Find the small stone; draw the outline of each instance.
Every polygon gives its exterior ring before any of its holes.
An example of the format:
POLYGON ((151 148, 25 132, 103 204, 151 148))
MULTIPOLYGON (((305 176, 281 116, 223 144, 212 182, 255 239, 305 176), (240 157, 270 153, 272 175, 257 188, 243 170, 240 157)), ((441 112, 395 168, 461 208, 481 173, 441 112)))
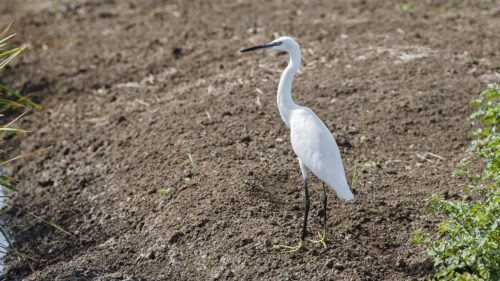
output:
POLYGON ((342 264, 338 263, 336 264, 335 265, 335 269, 340 270, 341 271, 345 269, 345 268, 342 264))
POLYGON ((153 250, 151 250, 147 257, 149 258, 147 259, 155 259, 155 254, 153 250))
POLYGON ((122 280, 124 277, 122 273, 116 272, 118 273, 113 273, 105 276, 105 277, 110 279, 110 280, 114 279, 118 280, 122 280))
POLYGON ((242 247, 243 246, 245 246, 254 242, 253 238, 245 238, 241 240, 242 247))
POLYGON ((174 47, 172 51, 172 53, 176 59, 180 57, 182 54, 182 49, 179 47, 174 47))
POLYGON ((247 144, 252 141, 252 138, 250 136, 246 136, 242 138, 241 141, 242 142, 247 144))

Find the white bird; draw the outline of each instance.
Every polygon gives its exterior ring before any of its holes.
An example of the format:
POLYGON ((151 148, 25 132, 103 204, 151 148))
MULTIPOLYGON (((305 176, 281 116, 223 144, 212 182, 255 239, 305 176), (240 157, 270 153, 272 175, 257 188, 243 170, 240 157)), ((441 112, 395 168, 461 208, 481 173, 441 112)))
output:
POLYGON ((310 203, 307 182, 307 169, 322 180, 324 193, 323 202, 324 216, 323 235, 320 234, 321 240, 310 242, 321 243, 326 249, 326 243, 330 242, 326 237, 326 209, 327 201, 325 183, 334 190, 339 198, 349 201, 355 199, 347 183, 339 149, 330 131, 311 109, 295 104, 291 96, 291 90, 293 78, 301 63, 301 54, 299 45, 295 40, 289 37, 281 37, 271 42, 241 50, 242 53, 262 48, 268 48, 287 52, 290 57, 289 64, 282 73, 277 92, 277 106, 282 119, 290 131, 292 149, 298 157, 300 168, 302 173, 305 192, 305 212, 301 240, 298 246, 294 247, 280 245, 279 248, 287 249, 287 252, 295 252, 301 249, 306 249, 305 242, 308 215, 310 203))

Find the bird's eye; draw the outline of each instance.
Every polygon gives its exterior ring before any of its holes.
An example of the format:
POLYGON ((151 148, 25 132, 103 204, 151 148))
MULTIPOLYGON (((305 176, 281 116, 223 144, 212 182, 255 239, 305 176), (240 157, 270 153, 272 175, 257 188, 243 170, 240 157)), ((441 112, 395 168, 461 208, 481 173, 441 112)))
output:
POLYGON ((276 41, 276 46, 279 46, 283 44, 283 41, 278 41, 277 43, 276 41))

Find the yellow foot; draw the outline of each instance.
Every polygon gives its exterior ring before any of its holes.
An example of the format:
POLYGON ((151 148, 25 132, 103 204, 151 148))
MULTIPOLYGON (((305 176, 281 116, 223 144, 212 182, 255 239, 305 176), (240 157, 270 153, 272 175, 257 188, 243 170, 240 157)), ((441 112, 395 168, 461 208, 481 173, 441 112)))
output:
POLYGON ((275 248, 280 249, 287 249, 282 253, 294 253, 299 251, 300 250, 309 250, 305 245, 305 244, 304 240, 301 240, 298 246, 294 247, 290 246, 280 245, 275 246, 275 248))
POLYGON ((320 233, 318 233, 321 240, 308 240, 312 243, 320 243, 325 247, 323 248, 327 248, 327 243, 334 242, 331 240, 327 239, 326 234, 326 227, 325 229, 324 227, 323 234, 322 236, 320 233))

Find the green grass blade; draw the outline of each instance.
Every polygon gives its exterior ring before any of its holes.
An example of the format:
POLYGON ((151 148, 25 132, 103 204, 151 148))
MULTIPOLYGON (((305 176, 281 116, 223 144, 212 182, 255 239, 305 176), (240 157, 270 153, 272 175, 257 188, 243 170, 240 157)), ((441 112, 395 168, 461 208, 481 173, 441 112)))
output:
POLYGON ((0 128, 0 132, 17 132, 22 133, 26 132, 26 131, 18 129, 10 128, 0 128))
POLYGON ((196 164, 192 155, 189 151, 187 154, 188 156, 190 165, 194 168, 196 168, 196 164))
POLYGON ((25 107, 25 105, 19 103, 6 99, 0 98, 0 104, 5 104, 21 107, 25 107))
POLYGON ((354 166, 353 174, 350 187, 351 187, 352 190, 356 189, 355 188, 355 183, 357 179, 357 169, 358 165, 356 162, 354 166))
POLYGON ((1 70, 11 61, 18 55, 26 49, 26 46, 24 46, 19 49, 19 50, 12 54, 6 59, 0 63, 0 70, 1 70))
POLYGON ((0 85, 0 89, 1 89, 8 92, 13 95, 23 100, 27 103, 37 108, 41 109, 41 106, 35 103, 23 96, 10 89, 5 86, 1 84, 0 85))
POLYGON ((5 42, 16 35, 17 34, 12 34, 0 40, 0 44, 4 43, 5 42))
POLYGON ((20 193, 20 191, 12 186, 4 182, 0 181, 0 185, 5 187, 13 191, 20 193))
POLYGON ((18 47, 4 52, 2 53, 0 53, 0 58, 2 58, 14 53, 20 50, 23 47, 18 47))
POLYGON ((16 250, 15 249, 11 241, 7 235, 3 228, 0 227, 0 232, 9 245, 10 249, 12 249, 12 252, 13 250, 15 254, 18 259, 19 259, 19 257, 16 250))
POLYGON ((0 34, 0 38, 1 38, 7 33, 14 21, 12 20, 7 26, 0 34))
MULTIPOLYGON (((21 180, 6 176, 2 176, 4 175, 0 176, 0 179, 15 181, 20 182, 21 180)), ((0 163, 1 165, 1 161, 0 163)))
POLYGON ((47 224, 52 226, 61 231, 71 236, 73 236, 75 235, 65 230, 58 226, 55 222, 51 221, 50 222, 20 207, 12 204, 9 204, 9 202, 5 202, 6 205, 10 206, 28 214, 33 217, 47 224))

